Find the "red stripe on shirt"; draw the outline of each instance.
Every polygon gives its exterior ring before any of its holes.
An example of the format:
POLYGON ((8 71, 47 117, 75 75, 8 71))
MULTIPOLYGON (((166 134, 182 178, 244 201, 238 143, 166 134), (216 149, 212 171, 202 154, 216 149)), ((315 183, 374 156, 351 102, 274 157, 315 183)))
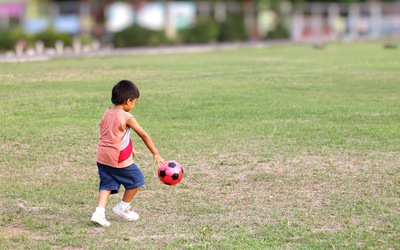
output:
POLYGON ((129 143, 126 148, 122 149, 120 152, 119 156, 118 163, 120 163, 126 160, 131 156, 133 148, 132 141, 130 140, 129 139, 129 143))

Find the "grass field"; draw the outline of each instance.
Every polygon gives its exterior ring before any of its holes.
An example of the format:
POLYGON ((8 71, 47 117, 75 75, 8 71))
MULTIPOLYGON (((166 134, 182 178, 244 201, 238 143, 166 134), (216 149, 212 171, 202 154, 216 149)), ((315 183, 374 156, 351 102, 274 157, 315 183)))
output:
POLYGON ((353 44, 329 44, 325 50, 314 50, 308 45, 275 46, 266 48, 189 54, 147 55, 89 58, 64 58, 43 62, 0 64, 0 165, 0 249, 398 249, 400 245, 400 50, 385 50, 379 42, 353 44), (152 137, 163 157, 180 162, 185 167, 185 178, 175 187, 163 185, 158 179, 151 155, 137 136, 133 137, 134 145, 141 153, 135 160, 146 176, 147 184, 138 194, 133 205, 142 218, 131 223, 120 220, 109 211, 121 198, 121 194, 111 196, 108 206, 108 218, 112 225, 106 229, 97 227, 89 221, 96 204, 98 181, 95 153, 98 140, 98 123, 105 110, 110 106, 111 87, 120 79, 132 79, 141 89, 141 97, 132 113, 152 137))

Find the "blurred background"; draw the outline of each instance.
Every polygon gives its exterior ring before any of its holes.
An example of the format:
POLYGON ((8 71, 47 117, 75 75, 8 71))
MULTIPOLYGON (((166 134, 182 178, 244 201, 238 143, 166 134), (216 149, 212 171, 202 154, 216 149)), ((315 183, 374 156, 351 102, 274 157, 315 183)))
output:
POLYGON ((194 1, 147 1, 133 0, 129 1, 95 0, 0 0, 0 52, 13 51, 17 53, 57 53, 96 50, 106 47, 124 47, 145 46, 242 41, 256 41, 274 39, 282 39, 297 42, 323 42, 340 40, 379 39, 397 40, 400 36, 400 1, 359 1, 353 0, 331 1, 280 0, 194 1))

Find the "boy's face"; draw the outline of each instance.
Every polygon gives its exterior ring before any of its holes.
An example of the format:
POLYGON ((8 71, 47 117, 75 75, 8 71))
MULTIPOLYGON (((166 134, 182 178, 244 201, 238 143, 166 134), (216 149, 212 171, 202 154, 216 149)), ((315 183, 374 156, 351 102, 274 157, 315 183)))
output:
POLYGON ((133 109, 134 109, 136 103, 138 99, 136 98, 134 99, 128 99, 126 104, 126 108, 125 111, 129 111, 128 112, 133 109))

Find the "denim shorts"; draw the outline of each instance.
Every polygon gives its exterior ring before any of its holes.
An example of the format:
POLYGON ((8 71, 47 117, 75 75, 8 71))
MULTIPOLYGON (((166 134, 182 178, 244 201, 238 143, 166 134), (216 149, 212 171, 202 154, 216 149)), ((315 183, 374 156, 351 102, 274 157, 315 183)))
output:
POLYGON ((139 168, 134 164, 124 168, 116 168, 101 164, 97 163, 100 180, 99 191, 104 190, 111 190, 111 194, 118 193, 121 185, 123 185, 126 190, 134 189, 144 185, 146 182, 143 174, 139 168))

